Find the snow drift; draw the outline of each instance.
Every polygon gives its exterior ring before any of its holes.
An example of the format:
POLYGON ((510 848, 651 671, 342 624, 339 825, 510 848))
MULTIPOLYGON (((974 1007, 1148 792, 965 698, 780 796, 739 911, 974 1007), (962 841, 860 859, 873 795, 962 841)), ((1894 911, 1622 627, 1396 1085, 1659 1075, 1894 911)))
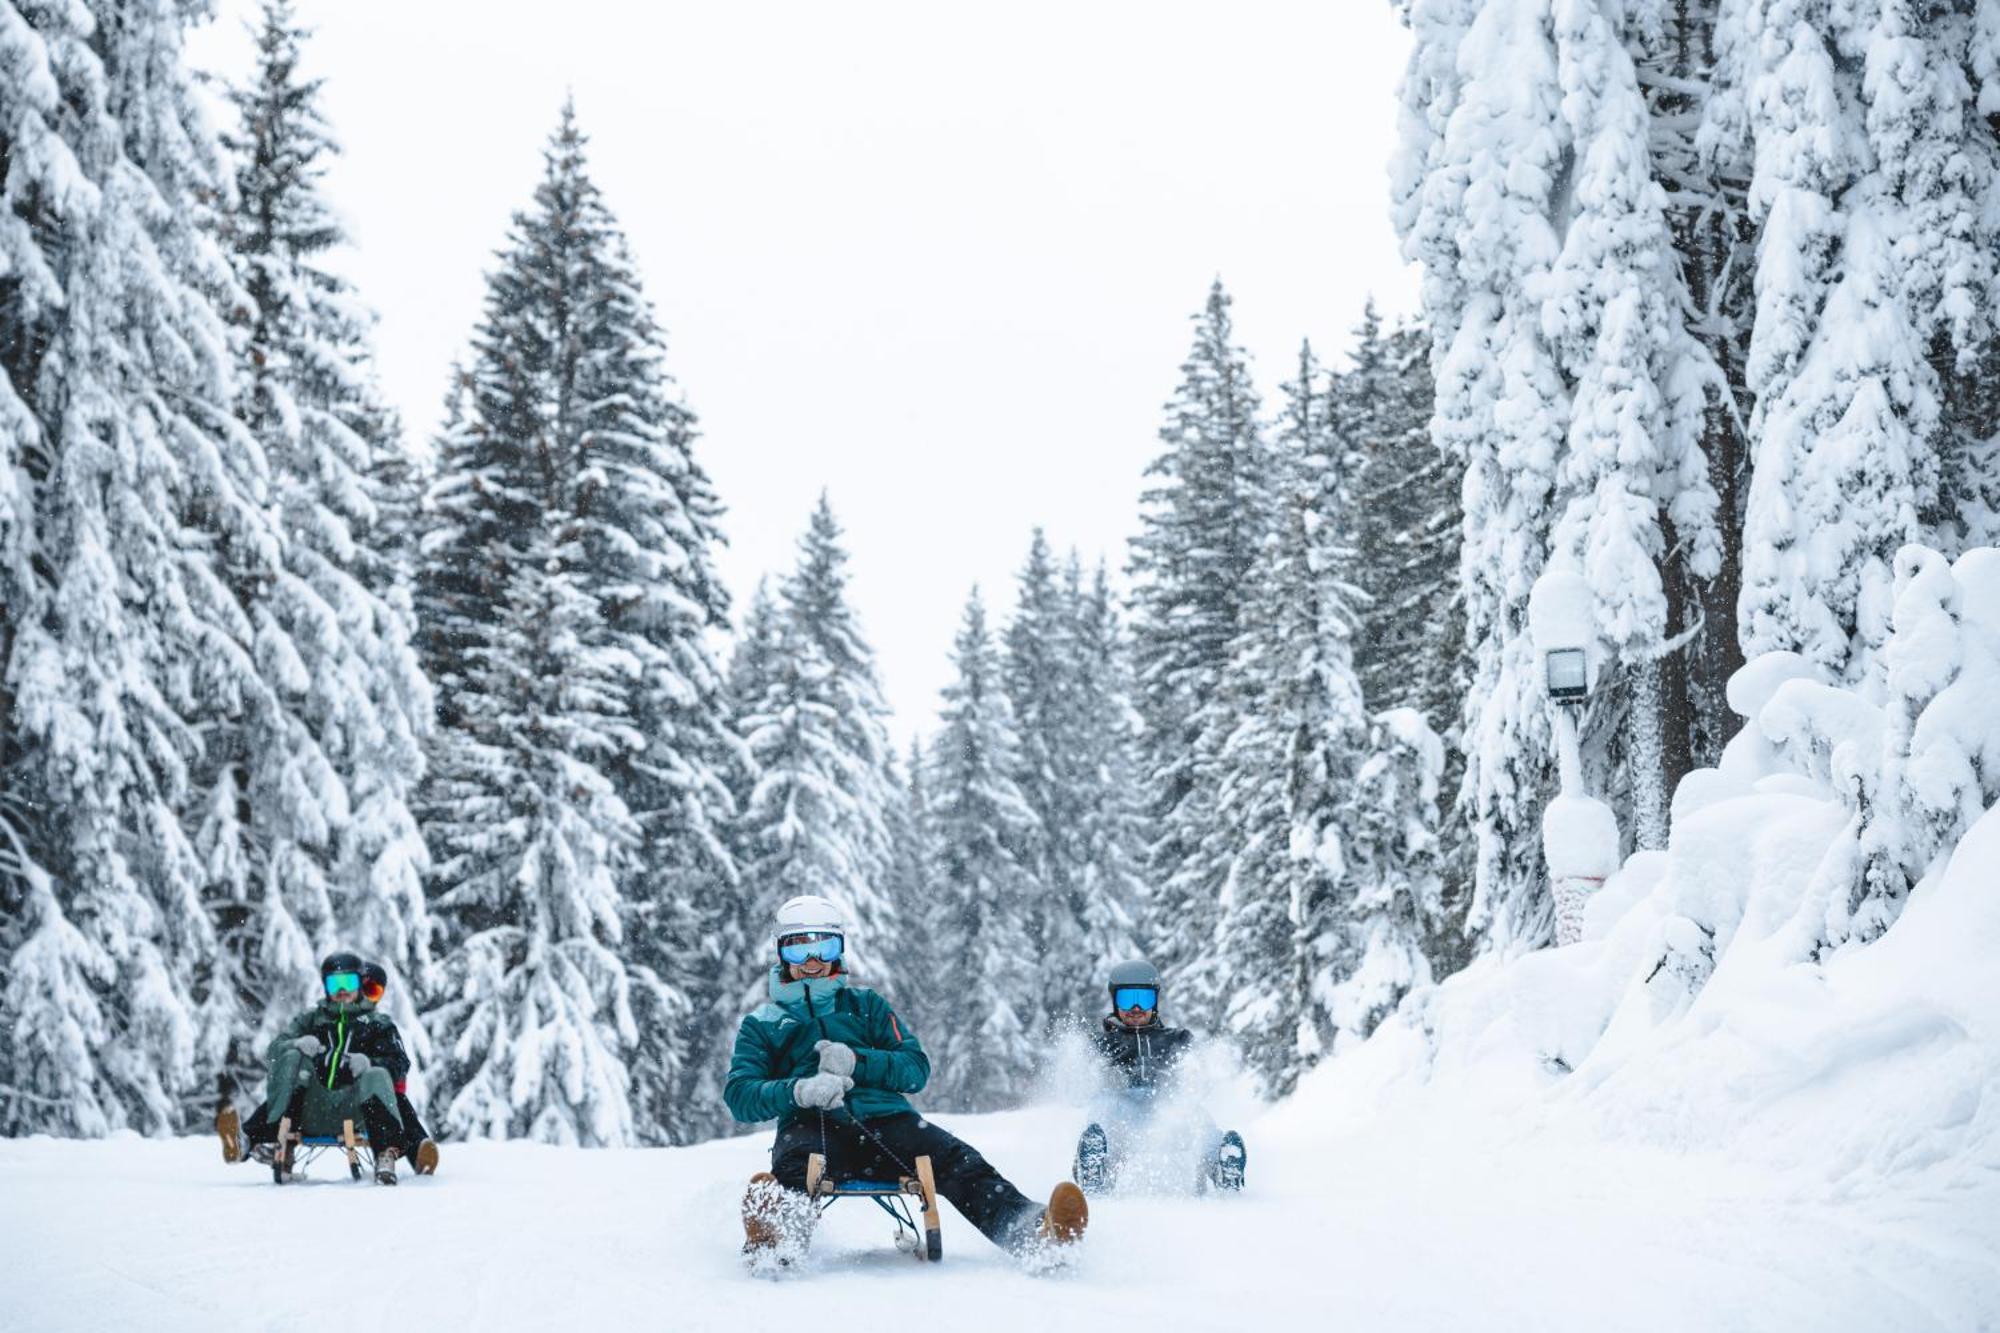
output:
POLYGON ((1974 1235, 2000 1236, 2000 788, 2000 550, 1977 549, 1950 565, 1933 551, 1907 546, 1898 558, 1893 614, 1864 684, 1831 682, 1796 654, 1772 653, 1748 664, 1731 683, 1730 705, 1745 721, 1716 768, 1690 774, 1675 794, 1669 847, 1632 856, 1590 904, 1582 943, 1511 958, 1490 957, 1441 984, 1417 990, 1368 1042, 1317 1072, 1304 1090, 1319 1113, 1356 1124, 1383 1113, 1442 1116, 1503 1138, 1545 1131, 1723 1153, 1745 1164, 1785 1170, 1799 1189, 1837 1194, 1877 1188, 1961 1199, 1974 1235))

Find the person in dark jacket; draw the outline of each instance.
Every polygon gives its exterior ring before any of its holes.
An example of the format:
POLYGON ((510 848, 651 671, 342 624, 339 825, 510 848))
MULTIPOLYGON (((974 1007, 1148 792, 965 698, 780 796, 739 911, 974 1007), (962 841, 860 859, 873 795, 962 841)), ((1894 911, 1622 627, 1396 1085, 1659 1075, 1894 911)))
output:
POLYGON ((1172 1027, 1161 1021, 1158 1008, 1160 989, 1158 972, 1142 960, 1118 965, 1110 975, 1113 1012, 1104 1017, 1093 1042, 1115 1077, 1130 1089, 1156 1090, 1170 1083, 1193 1038, 1188 1029, 1172 1027))
MULTIPOLYGON (((266 1098, 241 1131, 241 1137, 258 1150, 250 1155, 260 1162, 271 1162, 281 1121, 288 1118, 306 1134, 333 1133, 343 1120, 357 1120, 374 1150, 377 1183, 393 1184, 403 1134, 390 1067, 398 1060, 406 1073, 408 1063, 393 1022, 366 1006, 361 993, 362 959, 345 951, 329 955, 320 965, 323 999, 294 1018, 270 1044, 266 1098)), ((242 1160, 242 1151, 231 1154, 223 1117, 234 1119, 233 1107, 218 1114, 228 1160, 242 1160)))
MULTIPOLYGON (((365 1051, 377 1063, 387 1067, 393 1081, 398 1115, 404 1132, 398 1146, 402 1156, 410 1159, 418 1175, 434 1175, 439 1162, 439 1147, 426 1133, 416 1109, 407 1094, 407 1082, 411 1064, 394 1023, 383 1015, 388 1027, 377 1030, 377 1044, 365 1051)), ((387 969, 381 963, 367 962, 360 973, 362 1000, 377 1013, 389 980, 387 969)))
MULTIPOLYGON (((1087 1194, 1108 1190, 1132 1148, 1132 1141, 1147 1136, 1161 1098, 1174 1090, 1193 1041, 1192 1032, 1165 1024, 1160 1015, 1161 980, 1157 969, 1143 959, 1114 966, 1108 978, 1112 1009, 1092 1038, 1117 1091, 1093 1104, 1093 1119, 1080 1136, 1072 1175, 1087 1194)), ((1219 1189, 1241 1189, 1247 1156, 1242 1138, 1235 1131, 1219 1132, 1203 1115, 1200 1135, 1203 1179, 1219 1189)))
POLYGON ((974 1149, 916 1113, 907 1099, 927 1084, 931 1064, 918 1039, 881 995, 851 983, 842 964, 845 930, 839 910, 823 897, 792 898, 780 908, 773 937, 778 956, 768 980, 770 1000, 741 1021, 723 1094, 731 1114, 741 1122, 779 1121, 769 1171, 754 1175, 743 1203, 746 1252, 772 1251, 787 1242, 803 1243, 815 1214, 805 1192, 808 1157, 821 1153, 833 1179, 893 1180, 913 1173, 916 1157, 930 1156, 938 1192, 993 1242, 1016 1252, 1041 1241, 1067 1245, 1081 1238, 1088 1221, 1088 1206, 1076 1184, 1059 1182, 1046 1207, 1038 1206, 1004 1178, 974 1149))

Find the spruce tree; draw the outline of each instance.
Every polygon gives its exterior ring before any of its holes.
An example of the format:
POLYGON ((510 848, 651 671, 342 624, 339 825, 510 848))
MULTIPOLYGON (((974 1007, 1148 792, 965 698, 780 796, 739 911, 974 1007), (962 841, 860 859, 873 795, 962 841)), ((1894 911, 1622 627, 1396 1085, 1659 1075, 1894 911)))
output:
POLYGON ((1260 405, 1244 354, 1233 342, 1229 298, 1217 280, 1195 321, 1196 334, 1160 434, 1163 450, 1148 471, 1157 481, 1145 492, 1141 532, 1132 545, 1133 633, 1138 705, 1145 724, 1145 764, 1152 835, 1147 868, 1154 890, 1146 936, 1162 968, 1188 971, 1173 979, 1189 1017, 1200 1022, 1213 1014, 1220 986, 1208 956, 1229 855, 1217 805, 1218 741, 1229 734, 1227 675, 1249 590, 1257 547, 1267 527, 1267 470, 1258 419, 1260 405))
POLYGON ((285 0, 264 6, 253 78, 231 93, 239 128, 226 142, 235 154, 237 204, 219 224, 246 301, 237 310, 240 412, 270 465, 272 500, 284 542, 276 567, 237 557, 234 582, 254 631, 265 689, 243 700, 241 715, 208 730, 200 773, 209 794, 199 838, 222 949, 205 1014, 216 1049, 230 1044, 230 1064, 255 1087, 266 1041, 312 991, 318 956, 336 946, 356 948, 406 982, 391 989, 391 1002, 419 1059, 429 1052, 413 1003, 426 979, 425 848, 407 802, 421 769, 432 698, 410 643, 411 625, 377 541, 384 527, 373 478, 403 450, 374 384, 366 318, 349 286, 323 266, 344 235, 320 191, 334 146, 318 113, 319 84, 298 74, 304 33, 285 0))
POLYGON ((1433 404, 1429 340, 1420 323, 1385 329, 1371 301, 1356 332, 1348 369, 1334 376, 1329 407, 1334 427, 1358 455, 1353 504, 1344 523, 1354 555, 1352 576, 1367 598, 1360 610, 1354 661, 1371 711, 1415 707, 1440 734, 1454 728, 1463 700, 1462 622, 1458 588, 1462 470, 1453 458, 1433 444, 1429 430, 1433 404))
POLYGON ((1017 1100, 1041 1048, 1039 1022, 1042 989, 1032 935, 1033 884, 1022 856, 1034 837, 1035 816, 1012 779, 1018 744, 983 606, 976 589, 968 602, 953 654, 956 677, 947 687, 931 758, 930 839, 936 863, 932 891, 938 901, 941 930, 927 945, 933 955, 951 960, 956 976, 979 978, 980 1001, 976 1014, 955 1024, 949 1061, 933 1077, 939 1096, 956 1109, 992 1110, 1017 1100))
POLYGON ((1035 1005, 1037 1029, 1072 1017, 1076 979, 1098 968, 1086 932, 1080 872, 1080 818, 1085 805, 1079 708, 1081 684, 1073 613, 1044 532, 1037 528, 1019 580, 1016 612, 1005 633, 1002 678, 1019 742, 1011 776, 1035 818, 1026 835, 1022 862, 1032 885, 1028 916, 1028 934, 1041 965, 1042 992, 1035 1005))
MULTIPOLYGON (((890 852, 886 813, 894 796, 888 785, 889 749, 883 719, 887 712, 875 675, 872 654, 847 598, 847 557, 829 500, 822 495, 800 544, 798 565, 782 584, 778 601, 753 607, 748 632, 735 662, 738 727, 757 774, 739 820, 737 840, 746 886, 740 915, 747 938, 764 940, 778 904, 795 895, 828 896, 850 913, 849 969, 872 985, 888 985, 896 976, 894 951, 900 932, 893 899, 885 888, 890 852)), ((758 1000, 765 985, 761 967, 751 976, 740 976, 742 996, 758 1000)))
POLYGON ((1444 905, 1428 919, 1433 933, 1424 946, 1433 968, 1446 973, 1463 964, 1470 942, 1460 929, 1472 891, 1473 839, 1469 822, 1449 806, 1466 772, 1458 728, 1469 681, 1460 575, 1463 463, 1433 442, 1430 426, 1434 400, 1428 332, 1419 321, 1385 329, 1371 301, 1355 334, 1349 368, 1335 376, 1330 407, 1336 429, 1359 455, 1354 504, 1347 522, 1355 583, 1366 594, 1355 642, 1355 665, 1371 715, 1413 708, 1443 741, 1444 812, 1431 830, 1437 844, 1426 852, 1441 879, 1444 905))
POLYGON ((1437 972, 1432 956, 1446 902, 1439 831, 1440 779, 1445 770, 1444 745, 1422 714, 1413 708, 1395 708, 1376 714, 1371 720, 1360 765, 1352 777, 1342 859, 1350 889, 1339 929, 1309 934, 1314 947, 1307 955, 1309 1010, 1316 1018, 1322 1054, 1336 1054, 1342 1045, 1366 1039, 1413 988, 1429 983, 1437 972), (1338 954, 1339 968, 1314 967, 1317 960, 1338 954))
POLYGON ((1940 450, 1952 412, 1933 355, 1967 368, 1976 361, 1992 328, 2000 145, 1991 128, 1992 95, 1977 73, 1991 58, 1971 4, 1944 5, 1921 15, 1908 6, 1806 6, 1782 32, 1764 33, 1761 6, 1730 0, 1717 17, 1719 109, 1710 136, 1716 153, 1749 173, 1748 204, 1759 256, 1748 364, 1754 463, 1745 513, 1741 632, 1746 653, 1792 648, 1841 678, 1864 679, 1886 631, 1895 552, 1920 539, 1971 495, 1944 475, 1940 450))
MULTIPOLYGON (((933 891, 936 859, 931 840, 930 775, 921 740, 913 736, 908 752, 900 799, 891 804, 888 824, 892 851, 887 884, 901 926, 904 948, 911 949, 920 942, 938 940, 943 924, 939 901, 933 891)), ((904 970, 893 999, 908 1028, 920 1031, 935 1068, 943 1068, 949 1058, 948 1043, 954 1009, 951 972, 933 965, 921 965, 904 970)), ((918 956, 930 959, 929 948, 918 956)))
POLYGON ((1329 1047, 1333 1026, 1322 982, 1352 972, 1351 909, 1356 890, 1347 862, 1355 814, 1352 787, 1369 739, 1366 710, 1352 661, 1358 591, 1350 582, 1353 557, 1344 528, 1352 513, 1355 457, 1334 427, 1323 371, 1308 345, 1301 348, 1297 377, 1287 384, 1273 449, 1277 496, 1276 523, 1253 568, 1255 593, 1237 638, 1221 716, 1228 731, 1208 742, 1221 756, 1219 820, 1232 836, 1213 960, 1222 979, 1224 1020, 1270 1088, 1287 1092, 1304 1067, 1329 1047))
POLYGON ((436 1017, 445 1046, 446 1123, 451 1129, 590 1143, 683 1140, 705 1121, 688 1094, 705 1070, 704 1002, 666 961, 695 957, 730 910, 734 863, 725 842, 736 748, 726 729, 722 683, 703 638, 727 613, 712 567, 717 505, 691 454, 693 423, 662 368, 663 339, 645 303, 616 223, 587 173, 583 137, 565 106, 530 210, 518 214, 490 288, 462 401, 440 442, 420 591, 426 643, 440 686, 450 688, 427 804, 447 951, 436 1017))
POLYGON ((1720 501, 1704 450, 1716 412, 1728 409, 1726 372, 1689 328, 1691 310, 1651 152, 1649 113, 1628 43, 1651 39, 1594 3, 1566 6, 1553 17, 1532 0, 1499 0, 1481 7, 1423 6, 1410 11, 1416 40, 1405 85, 1404 150, 1396 167, 1396 218, 1410 254, 1425 263, 1425 312, 1433 333, 1437 394, 1433 434, 1465 463, 1463 590, 1473 670, 1462 734, 1469 764, 1460 806, 1476 832, 1478 856, 1469 924, 1491 948, 1534 947, 1549 936, 1549 901, 1535 837, 1542 802, 1553 787, 1547 712, 1524 613, 1529 590, 1550 563, 1577 569, 1592 586, 1598 643, 1612 665, 1592 705, 1592 729, 1619 742, 1590 752, 1591 784, 1623 805, 1627 825, 1646 846, 1665 838, 1665 792, 1691 765, 1689 710, 1717 701, 1689 684, 1681 655, 1690 635, 1687 589, 1722 572, 1720 501))
POLYGON ((1072 788, 1073 883, 1084 961, 1075 973, 1054 980, 1068 986, 1052 1012, 1090 1016, 1101 1012, 1105 1003, 1104 974, 1108 966, 1139 954, 1138 929, 1147 907, 1148 889, 1142 870, 1146 848, 1138 746, 1141 727, 1132 701, 1131 666, 1108 571, 1101 562, 1086 587, 1078 559, 1072 553, 1064 574, 1064 599, 1071 622, 1072 731, 1069 740, 1076 780, 1072 788))
POLYGON ((0 653, 0 943, 9 976, 0 1018, 14 1038, 0 1056, 0 1132, 173 1130, 198 1068, 199 1017, 218 945, 202 899, 208 875, 191 838, 202 800, 189 778, 205 733, 263 692, 272 663, 231 591, 223 560, 276 576, 282 535, 261 500, 268 482, 259 450, 229 415, 234 395, 220 306, 232 293, 227 264, 200 222, 211 203, 226 206, 232 189, 180 59, 185 7, 133 7, 100 2, 0 10, 0 147, 6 203, 0 223, 0 653))

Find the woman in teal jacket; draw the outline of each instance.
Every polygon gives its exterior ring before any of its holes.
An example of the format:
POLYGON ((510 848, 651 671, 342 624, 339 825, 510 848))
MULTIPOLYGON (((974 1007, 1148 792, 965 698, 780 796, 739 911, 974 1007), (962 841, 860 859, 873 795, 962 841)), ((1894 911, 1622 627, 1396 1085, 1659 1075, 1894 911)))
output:
POLYGON ((754 1176, 743 1207, 747 1250, 770 1249, 812 1217, 803 1197, 808 1156, 820 1152, 836 1179, 896 1179, 921 1155, 930 1156, 939 1193, 993 1242, 1015 1251, 1043 1239, 1065 1244, 1080 1238, 1088 1220, 1082 1191, 1068 1181, 1058 1184, 1046 1208, 1039 1207, 995 1171, 977 1151, 917 1114, 907 1099, 927 1084, 931 1063, 919 1041, 878 993, 850 984, 842 963, 845 930, 838 909, 823 897, 793 898, 780 908, 774 937, 779 955, 769 975, 770 1000, 741 1021, 723 1095, 733 1117, 746 1123, 778 1119, 771 1170, 754 1176))

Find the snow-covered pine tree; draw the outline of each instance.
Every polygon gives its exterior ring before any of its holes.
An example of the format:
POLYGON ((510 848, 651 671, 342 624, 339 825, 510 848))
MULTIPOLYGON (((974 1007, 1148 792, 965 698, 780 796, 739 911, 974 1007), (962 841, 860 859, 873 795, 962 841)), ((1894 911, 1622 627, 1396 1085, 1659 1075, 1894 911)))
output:
POLYGON ((1056 1011, 1094 1016, 1104 1011, 1107 1000, 1104 984, 1107 967, 1138 955, 1137 924, 1144 916, 1148 895, 1142 869, 1146 847, 1138 745, 1141 725, 1132 701, 1131 668, 1108 571, 1101 561, 1086 587, 1078 558, 1072 552, 1064 573, 1064 599, 1071 622, 1073 735, 1070 740, 1078 780, 1073 790, 1074 877, 1086 967, 1066 979, 1068 1000, 1056 1011))
POLYGON ((954 645, 955 680, 944 688, 940 723, 931 754, 930 833, 935 869, 931 888, 939 909, 940 932, 925 943, 928 954, 949 961, 954 977, 977 978, 979 1002, 970 1012, 958 1012, 948 1063, 934 1070, 933 1085, 941 1102, 956 1109, 988 1111, 1017 1101, 1042 1045, 1038 1023, 1043 991, 1032 934, 1033 881, 1022 855, 1032 845, 1035 817, 1013 780, 1018 744, 982 602, 975 588, 954 645))
MULTIPOLYGON (((1335 375, 1330 404, 1335 428, 1360 458, 1354 505, 1344 526, 1354 552, 1353 581, 1366 595, 1355 640, 1354 663, 1371 714, 1414 708, 1444 741, 1443 792, 1457 793, 1465 772, 1457 735, 1469 678, 1460 577, 1462 461, 1433 442, 1430 429, 1434 401, 1428 332, 1419 320, 1386 329, 1370 301, 1349 353, 1350 368, 1335 375)), ((1428 853, 1441 878, 1445 905, 1428 919, 1436 928, 1425 948, 1435 971, 1445 974, 1463 964, 1471 944, 1460 928, 1472 891, 1473 847, 1469 822, 1451 811, 1430 829, 1437 843, 1428 853)))
MULTIPOLYGON (((1711 767, 1739 723, 1726 701, 1727 681, 1744 662, 1737 635, 1737 609, 1742 577, 1742 509, 1748 474, 1746 423, 1752 407, 1745 380, 1757 258, 1746 210, 1747 164, 1718 154, 1705 144, 1717 58, 1716 27, 1720 0, 1627 10, 1625 25, 1642 95, 1647 100, 1653 177, 1664 192, 1666 218, 1686 292, 1687 332, 1703 346, 1721 378, 1707 390, 1700 442, 1717 502, 1718 569, 1713 577, 1697 578, 1685 563, 1673 562, 1663 570, 1670 623, 1686 626, 1687 650, 1661 659, 1663 694, 1670 710, 1680 698, 1688 705, 1674 730, 1684 733, 1692 764, 1711 767)), ((1671 734, 1666 739, 1670 753, 1679 741, 1671 734)))
POLYGON ((1249 590, 1253 560, 1267 524, 1265 449, 1257 420, 1260 405, 1244 352, 1233 343, 1229 298, 1218 279, 1195 320, 1195 337, 1160 433, 1163 451, 1148 470, 1158 480, 1145 492, 1140 534, 1132 541, 1133 639, 1138 708, 1144 721, 1145 781, 1152 827, 1147 868, 1153 887, 1146 940, 1180 999, 1180 1012, 1199 1024, 1215 1015, 1220 985, 1208 962, 1219 900, 1230 854, 1216 807, 1219 757, 1213 743, 1229 733, 1224 687, 1249 590))
POLYGON ((204 727, 262 689, 249 626, 227 589, 217 552, 275 569, 281 540, 263 504, 262 455, 229 416, 233 392, 219 304, 231 295, 228 266, 199 221, 210 201, 227 202, 232 188, 181 61, 186 6, 97 3, 0 7, 0 149, 6 205, 0 211, 0 582, 0 940, 8 976, 0 1017, 13 1037, 0 1054, 0 1130, 93 1134, 128 1126, 158 1133, 179 1126, 178 1097, 197 1082, 199 988, 217 947, 201 898, 207 875, 188 834, 200 815, 188 776, 204 727))
POLYGON ((1594 595, 1597 632, 1629 694, 1616 725, 1634 840, 1643 848, 1665 848, 1671 786, 1690 769, 1684 699, 1667 699, 1665 658, 1681 649, 1667 641, 1689 627, 1669 620, 1669 565, 1705 582, 1720 571, 1718 504, 1701 447, 1709 406, 1728 391, 1722 372, 1685 327, 1687 301, 1665 213, 1666 200, 1648 158, 1649 110, 1614 14, 1583 2, 1557 9, 1552 35, 1563 93, 1561 127, 1574 162, 1569 180, 1570 206, 1586 224, 1566 227, 1541 300, 1541 327, 1571 390, 1571 410, 1557 490, 1562 503, 1550 536, 1551 560, 1580 569, 1594 595))
POLYGON ((1353 776, 1343 856, 1351 893, 1346 903, 1345 936, 1336 943, 1343 968, 1316 970, 1309 979, 1310 1011, 1324 1023, 1321 1036, 1332 1035, 1331 1053, 1343 1043, 1365 1040, 1413 988, 1432 981, 1435 971, 1427 946, 1436 938, 1445 904, 1440 858, 1438 799, 1445 758, 1444 745, 1422 714, 1411 707, 1378 712, 1370 721, 1365 757, 1353 776))
POLYGON ((1077 979, 1099 968, 1085 935, 1085 909, 1080 892, 1078 819, 1088 798, 1079 788, 1086 779, 1077 750, 1079 686, 1073 618, 1046 535, 1037 527, 1019 580, 1016 611, 1005 632, 1001 676, 1019 741, 1011 777, 1036 819, 1024 834, 1022 861, 1032 887, 1026 907, 1029 937, 1040 966, 1042 991, 1031 1020, 1036 1031, 1073 1017, 1077 979))
POLYGON ((1297 378, 1286 384, 1273 447, 1275 526, 1258 553, 1252 584, 1216 724, 1228 730, 1203 742, 1221 756, 1218 813, 1229 834, 1229 862, 1219 907, 1214 962, 1222 980, 1223 1020, 1270 1091, 1288 1092, 1303 1069, 1330 1048, 1334 1025, 1328 986, 1353 973, 1351 904, 1357 892, 1346 864, 1354 814, 1352 786, 1368 740, 1367 714, 1352 658, 1359 592, 1349 581, 1355 560, 1344 529, 1352 514, 1356 458, 1333 425, 1324 373, 1308 343, 1301 350, 1297 378))
POLYGON ((1746 375, 1757 402, 1751 424, 1754 464, 1745 517, 1741 632, 1746 653, 1792 648, 1843 679, 1863 680, 1885 635, 1895 551, 1959 517, 1939 510, 1965 503, 1971 489, 1941 476, 1940 437, 1951 415, 1933 357, 1969 369, 1992 338, 2000 142, 1989 121, 1997 106, 1990 7, 1967 0, 1928 7, 1897 0, 1863 6, 1805 3, 1776 8, 1767 0, 1723 0, 1717 21, 1719 95, 1711 101, 1708 135, 1714 151, 1749 170, 1749 213, 1757 228, 1756 312, 1746 375))
POLYGON ((782 670, 786 629, 783 612, 767 578, 759 579, 736 634, 726 680, 726 693, 732 712, 732 727, 748 759, 735 775, 734 804, 737 813, 729 830, 731 854, 739 868, 738 890, 710 937, 701 942, 692 969, 715 980, 702 988, 711 1030, 732 1039, 746 1003, 760 1003, 766 970, 776 961, 769 935, 772 912, 779 900, 760 887, 760 878, 774 863, 765 862, 759 848, 774 845, 759 818, 783 819, 784 804, 762 805, 764 769, 756 756, 757 744, 791 739, 777 720, 787 698, 782 670), (759 710, 768 707, 775 713, 760 716, 759 710))
MULTIPOLYGON (((903 774, 902 799, 891 804, 888 823, 892 851, 887 884, 906 941, 936 940, 944 923, 939 902, 932 890, 936 862, 931 840, 930 770, 921 739, 912 736, 903 774)), ((952 1015, 952 969, 922 965, 904 970, 890 998, 910 1029, 920 1031, 935 1068, 944 1068, 950 1059, 950 1023, 930 1021, 952 1015)))
POLYGON ((1329 406, 1334 428, 1358 457, 1353 502, 1343 526, 1353 556, 1352 579, 1364 593, 1354 651, 1355 667, 1371 712, 1409 706, 1422 712, 1433 729, 1443 734, 1455 727, 1464 699, 1463 623, 1458 585, 1462 467, 1432 442, 1429 428, 1433 407, 1429 338, 1420 322, 1385 329, 1371 300, 1354 335, 1349 368, 1334 376, 1329 406))
POLYGON ((630 1057, 638 1132, 644 1141, 681 1142, 719 1122, 720 1033, 702 1015, 706 995, 734 994, 724 975, 686 966, 738 914, 738 870, 729 839, 738 776, 748 764, 709 638, 729 624, 729 598, 716 569, 722 506, 694 453, 696 423, 665 368, 665 337, 643 292, 624 237, 586 172, 583 138, 567 106, 556 137, 584 273, 558 363, 571 418, 575 477, 569 530, 603 629, 596 648, 622 659, 630 724, 639 744, 607 757, 604 769, 644 835, 637 864, 625 882, 626 958, 634 980, 635 1017, 648 1037, 630 1057))
POLYGON ((200 772, 210 795, 200 838, 221 951, 203 1014, 214 1050, 252 1087, 259 1086, 264 1045, 316 983, 316 959, 334 946, 356 948, 401 979, 389 999, 419 1060, 430 1052, 413 1003, 426 979, 425 849, 407 801, 420 773, 432 699, 413 650, 406 608, 393 601, 395 573, 376 550, 382 522, 373 491, 373 470, 403 451, 373 381, 367 317, 348 284, 325 269, 325 256, 345 239, 319 185, 334 146, 318 113, 319 84, 298 71, 304 34, 287 0, 266 0, 252 79, 231 93, 239 127, 225 141, 234 154, 238 205, 218 220, 245 299, 236 312, 240 411, 270 465, 272 502, 286 542, 276 569, 257 563, 232 571, 254 633, 263 690, 242 700, 241 714, 207 728, 200 772))
MULTIPOLYGON (((754 605, 734 670, 738 730, 755 765, 754 785, 743 805, 736 840, 747 889, 740 900, 746 938, 763 942, 778 904, 801 893, 827 896, 851 913, 850 965, 865 983, 893 988, 900 924, 885 883, 891 854, 885 813, 895 795, 888 787, 889 745, 883 720, 886 713, 869 648, 847 596, 847 558, 840 529, 827 498, 822 494, 800 543, 798 565, 782 582, 778 602, 754 605)), ((739 960, 737 996, 761 1001, 771 955, 760 946, 752 959, 739 960)))
POLYGON ((719 707, 719 680, 700 638, 724 609, 711 572, 714 503, 688 452, 692 420, 669 396, 658 330, 641 297, 615 221, 586 172, 583 137, 565 106, 531 209, 516 216, 475 342, 467 402, 440 443, 420 601, 439 685, 451 688, 427 794, 427 822, 438 857, 435 904, 447 938, 436 1008, 448 1129, 591 1143, 686 1137, 687 1023, 701 1005, 650 959, 698 952, 711 914, 724 911, 729 859, 720 834, 729 810, 728 742, 703 710, 719 707), (649 1021, 642 1052, 634 1009, 649 1021), (695 884, 717 884, 706 900, 694 900, 695 884))
POLYGON ((1701 445, 1711 414, 1728 400, 1726 375, 1686 326, 1687 310, 1661 189, 1651 176, 1648 115, 1624 32, 1594 0, 1507 0, 1476 6, 1449 0, 1414 0, 1405 12, 1417 38, 1404 88, 1404 148, 1396 168, 1396 217, 1409 254, 1425 263, 1424 306, 1435 337, 1435 436, 1466 462, 1463 577, 1474 672, 1463 732, 1469 765, 1462 806, 1475 824, 1480 856, 1469 924, 1497 949, 1532 946, 1548 936, 1548 901, 1535 835, 1540 803, 1552 787, 1545 701, 1525 629, 1526 594, 1552 559, 1579 568, 1595 590, 1598 634, 1628 689, 1598 693, 1602 730, 1631 740, 1595 762, 1594 786, 1622 797, 1641 842, 1654 846, 1665 834, 1665 793, 1688 764, 1687 689, 1662 687, 1661 659, 1684 646, 1686 625, 1670 618, 1669 586, 1715 575, 1721 559, 1716 498, 1701 445))

